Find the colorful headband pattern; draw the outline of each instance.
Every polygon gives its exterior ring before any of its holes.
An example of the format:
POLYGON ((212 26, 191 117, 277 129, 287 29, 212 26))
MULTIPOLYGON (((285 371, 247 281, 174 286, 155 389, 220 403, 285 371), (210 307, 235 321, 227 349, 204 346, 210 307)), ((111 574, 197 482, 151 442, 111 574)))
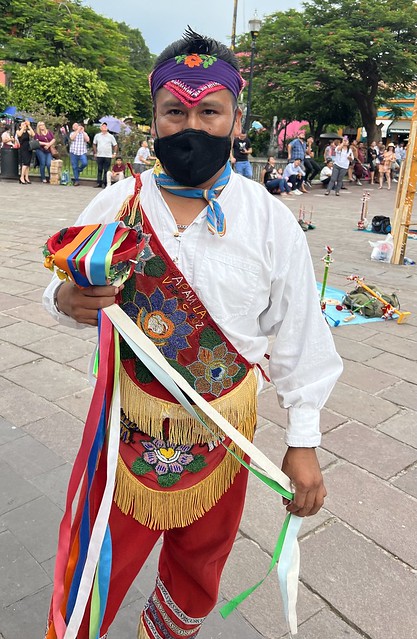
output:
POLYGON ((115 222, 110 224, 99 224, 65 228, 49 238, 44 248, 45 267, 56 272, 60 279, 72 280, 78 287, 85 288, 92 285, 119 285, 129 278, 135 268, 135 261, 144 247, 144 241, 136 230, 128 228, 121 222, 115 222))
POLYGON ((189 108, 193 107, 205 96, 216 91, 227 89, 237 98, 245 85, 245 81, 236 69, 228 63, 213 55, 199 54, 177 56, 165 61, 155 68, 149 78, 152 96, 154 98, 157 91, 163 86, 189 108))

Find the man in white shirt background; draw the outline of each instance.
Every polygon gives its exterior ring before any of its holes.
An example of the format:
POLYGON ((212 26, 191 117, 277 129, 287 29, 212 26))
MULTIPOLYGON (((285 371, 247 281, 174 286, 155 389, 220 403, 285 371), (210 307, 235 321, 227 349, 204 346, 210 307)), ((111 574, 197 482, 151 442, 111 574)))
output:
POLYGON ((155 158, 151 155, 149 147, 147 140, 143 140, 137 152, 133 162, 133 168, 136 173, 141 173, 152 166, 152 162, 155 158))
POLYGON ((96 188, 106 188, 106 177, 111 165, 112 158, 115 158, 118 150, 117 142, 113 135, 108 131, 108 127, 106 123, 102 123, 100 127, 100 133, 95 134, 93 141, 93 150, 97 163, 97 181, 96 188))

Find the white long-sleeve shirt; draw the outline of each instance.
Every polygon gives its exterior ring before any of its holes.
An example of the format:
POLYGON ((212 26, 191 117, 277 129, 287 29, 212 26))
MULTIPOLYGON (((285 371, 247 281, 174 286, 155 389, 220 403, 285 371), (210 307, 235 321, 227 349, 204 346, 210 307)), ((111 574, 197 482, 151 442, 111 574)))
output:
MULTIPOLYGON (((319 413, 342 370, 341 361, 335 350, 332 336, 321 312, 310 255, 304 234, 290 210, 258 184, 232 172, 229 182, 218 198, 226 219, 226 234, 222 237, 211 235, 207 229, 206 206, 188 228, 178 237, 176 222, 154 181, 152 170, 142 173, 141 203, 146 214, 164 247, 224 333, 240 353, 251 363, 259 363, 268 349, 270 335, 275 337, 270 355, 269 370, 281 406, 288 409, 287 446, 314 447, 320 444, 319 413)), ((102 192, 88 205, 75 224, 112 223, 125 198, 134 191, 134 179, 130 178, 120 182, 102 192)), ((43 296, 44 305, 54 318, 65 325, 83 327, 70 317, 58 312, 54 304, 54 292, 60 281, 55 275, 43 296)))

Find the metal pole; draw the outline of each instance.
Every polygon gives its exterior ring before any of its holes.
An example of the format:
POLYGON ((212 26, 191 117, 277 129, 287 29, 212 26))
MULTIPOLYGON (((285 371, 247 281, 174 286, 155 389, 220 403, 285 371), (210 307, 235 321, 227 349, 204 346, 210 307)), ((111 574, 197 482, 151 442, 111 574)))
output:
POLYGON ((251 47, 250 70, 249 82, 248 86, 247 103, 246 114, 244 130, 247 133, 249 130, 251 114, 252 87, 254 66, 255 43, 256 41, 255 37, 252 37, 251 47))
POLYGON ((233 17, 232 25, 231 44, 231 50, 234 51, 236 42, 236 28, 237 16, 238 4, 238 0, 234 0, 234 4, 233 17))

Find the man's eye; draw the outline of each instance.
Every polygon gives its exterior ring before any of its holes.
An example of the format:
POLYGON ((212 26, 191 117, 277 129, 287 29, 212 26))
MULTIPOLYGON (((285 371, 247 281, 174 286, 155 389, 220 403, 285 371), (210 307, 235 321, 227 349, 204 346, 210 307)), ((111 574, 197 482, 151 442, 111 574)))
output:
POLYGON ((169 115, 181 115, 183 112, 179 109, 170 109, 168 112, 169 115))
POLYGON ((211 115, 216 113, 216 111, 212 109, 206 109, 202 112, 206 115, 211 115))

